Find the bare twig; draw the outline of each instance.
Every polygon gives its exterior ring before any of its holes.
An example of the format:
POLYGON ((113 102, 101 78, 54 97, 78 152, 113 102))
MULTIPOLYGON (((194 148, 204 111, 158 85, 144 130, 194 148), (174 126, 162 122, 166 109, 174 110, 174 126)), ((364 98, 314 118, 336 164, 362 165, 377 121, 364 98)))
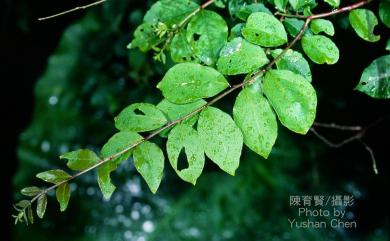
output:
POLYGON ((375 174, 378 175, 378 173, 379 173, 377 168, 376 159, 373 151, 372 148, 368 146, 365 142, 360 139, 359 140, 359 141, 365 148, 369 153, 372 161, 372 167, 375 174))
MULTIPOLYGON (((121 151, 101 160, 94 165, 82 171, 77 173, 66 180, 63 181, 49 187, 42 192, 30 200, 30 205, 35 201, 42 195, 49 191, 54 189, 64 183, 74 179, 98 167, 103 165, 112 160, 126 153, 132 149, 138 146, 146 141, 148 141, 162 132, 174 126, 195 115, 216 102, 225 97, 236 90, 241 88, 254 82, 257 78, 263 74, 268 70, 291 48, 299 41, 305 31, 308 27, 311 20, 318 18, 325 15, 327 16, 336 14, 345 11, 341 9, 352 9, 357 8, 369 2, 370 1, 363 1, 344 8, 327 13, 318 14, 307 17, 306 21, 300 31, 296 36, 285 48, 282 52, 267 65, 258 71, 249 79, 239 84, 231 86, 230 88, 223 92, 218 95, 208 102, 202 106, 194 110, 188 114, 174 121, 168 123, 164 126, 157 130, 153 132, 149 135, 127 147, 121 151)), ((205 3, 199 8, 190 14, 191 17, 187 17, 179 24, 183 26, 190 18, 194 16, 202 9, 208 6, 214 2, 214 0, 210 0, 205 3)), ((56 14, 61 15, 66 13, 56 14)))
POLYGON ((86 9, 90 7, 98 5, 103 3, 107 1, 108 0, 101 0, 85 5, 76 7, 72 9, 68 10, 52 15, 46 17, 38 18, 38 21, 42 21, 57 17, 68 14, 69 13, 81 10, 86 9))
POLYGON ((313 125, 313 126, 325 128, 341 130, 346 131, 359 131, 363 129, 361 126, 348 126, 340 125, 333 123, 327 124, 329 123, 321 123, 315 122, 313 125))

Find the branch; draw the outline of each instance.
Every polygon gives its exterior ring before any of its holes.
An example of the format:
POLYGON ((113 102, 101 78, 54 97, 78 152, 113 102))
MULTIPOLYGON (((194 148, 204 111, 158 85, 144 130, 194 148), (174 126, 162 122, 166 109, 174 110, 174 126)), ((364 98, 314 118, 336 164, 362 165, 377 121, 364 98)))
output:
POLYGON ((325 128, 334 129, 345 131, 359 131, 363 129, 361 126, 348 126, 338 125, 334 123, 326 124, 328 123, 321 123, 315 122, 313 125, 313 126, 325 128))
POLYGON ((90 4, 85 5, 76 7, 72 9, 65 11, 52 15, 46 17, 38 18, 38 21, 42 21, 47 20, 53 18, 60 17, 58 16, 66 15, 66 14, 80 10, 86 9, 90 7, 98 5, 108 0, 100 0, 95 2, 94 2, 90 4))
MULTIPOLYGON (((212 105, 236 90, 248 85, 252 84, 256 79, 267 71, 290 49, 302 38, 303 34, 308 27, 311 20, 319 17, 317 16, 332 15, 339 13, 344 11, 342 10, 335 11, 313 15, 306 18, 306 21, 300 31, 292 41, 286 46, 284 50, 267 65, 259 70, 249 79, 231 87, 225 91, 221 93, 208 102, 202 106, 194 110, 188 114, 174 121, 168 123, 164 126, 157 130, 151 133, 151 134, 136 142, 119 152, 113 155, 101 160, 94 165, 82 171, 77 173, 66 180, 63 181, 49 187, 42 192, 30 200, 30 205, 35 201, 42 195, 49 191, 54 189, 62 184, 74 179, 116 158, 126 153, 132 149, 160 134, 162 132, 184 121, 200 112, 209 106, 212 105)), ((210 0, 203 4, 196 10, 184 19, 178 26, 184 26, 189 19, 197 14, 201 9, 205 8, 214 2, 214 0, 210 0)), ((363 1, 356 4, 346 7, 341 9, 352 9, 357 8, 369 2, 370 1, 363 1)), ((98 3, 94 3, 95 6, 98 3)), ((75 11, 74 9, 69 11, 75 11)), ((58 15, 65 14, 62 13, 58 15)), ((106 1, 104 0, 99 2, 106 1)))

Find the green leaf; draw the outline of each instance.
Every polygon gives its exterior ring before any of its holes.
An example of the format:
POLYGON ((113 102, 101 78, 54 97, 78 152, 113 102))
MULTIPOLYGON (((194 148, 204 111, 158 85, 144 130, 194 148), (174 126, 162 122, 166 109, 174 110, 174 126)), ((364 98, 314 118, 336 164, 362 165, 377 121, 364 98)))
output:
POLYGON ((38 187, 34 186, 30 186, 32 187, 27 187, 22 189, 21 191, 21 195, 22 194, 26 196, 35 196, 42 192, 42 189, 38 187))
MULTIPOLYGON (((196 101, 191 103, 186 104, 182 104, 180 105, 172 103, 165 99, 163 99, 157 106, 167 117, 169 121, 175 121, 185 116, 195 110, 206 104, 207 102, 202 99, 196 101)), ((191 126, 198 120, 199 114, 195 114, 195 115, 181 122, 187 124, 191 126)))
POLYGON ((141 175, 148 185, 152 193, 156 193, 157 190, 161 182, 164 166, 164 156, 162 151, 156 144, 149 142, 145 142, 134 149, 134 163, 137 170, 141 175))
POLYGON ((184 124, 179 124, 171 131, 168 137, 167 146, 167 152, 170 163, 177 174, 180 178, 186 181, 195 185, 197 179, 201 174, 205 163, 204 150, 202 145, 198 133, 191 126, 184 124), (188 167, 179 171, 178 167, 178 158, 183 148, 187 158, 188 167))
POLYGON ((163 41, 163 40, 158 37, 152 24, 148 23, 144 23, 137 27, 137 28, 134 33, 134 37, 130 44, 126 47, 129 49, 139 48, 141 51, 145 52, 149 50, 154 46, 159 44, 159 43, 163 41))
POLYGON ((237 24, 231 28, 231 30, 228 40, 229 38, 229 42, 230 41, 235 38, 240 37, 242 37, 242 32, 241 34, 242 28, 246 25, 242 23, 238 23, 240 24, 237 24))
POLYGON ((38 199, 37 202, 37 206, 36 213, 37 211, 37 216, 42 219, 45 213, 47 205, 47 196, 46 194, 42 194, 38 199))
POLYGON ((277 123, 275 115, 270 105, 264 96, 263 97, 259 90, 249 87, 243 89, 237 97, 233 110, 234 120, 243 133, 244 143, 252 150, 265 158, 268 157, 276 140, 277 134, 277 123))
POLYGON ((229 0, 228 3, 228 7, 230 15, 234 18, 239 10, 240 10, 241 6, 243 6, 245 2, 243 1, 245 0, 229 0))
POLYGON ((390 1, 388 0, 383 0, 380 2, 379 9, 379 16, 382 22, 389 28, 390 28, 390 1))
POLYGON ((155 24, 161 22, 165 24, 169 27, 171 27, 175 24, 179 24, 181 22, 189 15, 199 8, 198 4, 190 0, 161 0, 156 2, 144 16, 144 21, 148 23, 155 24))
POLYGON ((68 205, 70 198, 71 193, 70 189, 70 185, 66 182, 57 187, 56 192, 56 197, 60 205, 60 208, 61 212, 65 211, 68 205))
MULTIPOLYGON (((132 145, 139 142, 143 139, 140 135, 134 132, 120 132, 113 135, 103 147, 101 151, 101 158, 107 158, 113 155, 122 151, 132 145)), ((105 199, 109 199, 116 188, 111 182, 110 173, 115 170, 122 161, 126 160, 130 157, 132 150, 129 151, 98 167, 98 183, 101 190, 105 199)))
MULTIPOLYGON (((306 59, 302 56, 302 54, 296 51, 290 50, 288 50, 280 59, 276 61, 276 65, 278 69, 285 70, 289 70, 304 77, 310 82, 312 81, 312 76, 309 64, 306 59)), ((279 49, 274 49, 271 53, 274 58, 281 54, 283 50, 279 49)))
MULTIPOLYGON (((305 21, 295 18, 285 18, 283 22, 283 24, 285 27, 287 31, 292 37, 296 37, 296 36, 301 30, 305 23, 305 21)), ((307 29, 305 32, 305 34, 309 34, 311 32, 307 29)))
POLYGON ((287 7, 288 0, 274 0, 274 3, 277 10, 284 12, 286 11, 286 5, 287 7))
POLYGON ((193 49, 190 45, 188 41, 186 36, 187 36, 186 30, 182 29, 174 36, 170 44, 170 51, 172 60, 179 63, 182 62, 199 62, 199 61, 196 57, 193 49))
POLYGON ((371 10, 365 9, 356 9, 352 11, 351 11, 349 15, 349 20, 353 28, 358 35, 358 36, 367 41, 372 42, 376 42, 380 40, 380 36, 375 35, 374 33, 374 29, 377 24, 378 26, 378 21, 376 16, 375 15, 371 10))
POLYGON ((379 58, 374 61, 364 70, 359 83, 355 89, 364 93, 374 98, 386 99, 390 99, 390 55, 386 55, 379 58))
POLYGON ((340 3, 340 0, 324 0, 324 2, 328 3, 328 4, 334 8, 335 8, 339 7, 340 3))
POLYGON ((241 6, 239 10, 236 14, 237 17, 242 20, 246 21, 247 19, 250 15, 251 14, 255 12, 263 12, 272 15, 272 13, 264 4, 260 3, 252 3, 254 4, 250 4, 241 6))
POLYGON ((115 126, 118 130, 123 131, 130 131, 139 132, 150 131, 155 130, 161 127, 167 123, 167 119, 161 111, 153 105, 148 103, 137 103, 129 106, 124 109, 115 119, 115 126))
POLYGON ((190 45, 193 50, 195 56, 203 63, 207 65, 214 65, 218 57, 219 51, 223 47, 227 40, 228 34, 228 28, 225 21, 221 16, 214 12, 206 10, 202 10, 202 11, 195 15, 188 24, 187 29, 187 39, 190 45))
POLYGON ((305 9, 309 8, 309 9, 315 6, 316 5, 316 1, 314 0, 289 0, 289 2, 292 7, 295 11, 299 11, 300 12, 304 10, 305 9))
POLYGON ((233 75, 249 73, 263 66, 269 62, 265 53, 261 47, 250 43, 244 39, 240 37, 234 39, 225 45, 225 47, 221 50, 219 58, 217 64, 218 69, 222 74, 229 75, 233 75))
POLYGON ((317 102, 316 92, 310 83, 302 76, 287 70, 269 70, 266 75, 263 84, 263 90, 268 99, 275 110, 282 124, 292 131, 301 134, 306 134, 312 125, 315 119, 317 102))
POLYGON ((315 36, 309 36, 307 35, 302 38, 301 42, 303 50, 312 61, 318 64, 334 64, 338 61, 339 57, 339 51, 337 47, 332 40, 324 36, 317 35, 315 36))
POLYGON ((161 82, 159 82, 157 86, 162 92, 166 99, 173 103, 180 104, 186 104, 204 98, 212 97, 227 88, 229 84, 223 75, 211 67, 207 67, 194 63, 182 63, 174 66, 167 72, 161 82))
POLYGON ((49 183, 56 184, 69 179, 72 176, 70 175, 64 171, 59 169, 56 170, 51 170, 43 172, 37 174, 36 177, 43 180, 44 181, 49 183))
POLYGON ((261 12, 257 12, 250 15, 245 26, 242 30, 242 35, 250 42, 265 47, 276 47, 285 44, 287 41, 287 35, 282 23, 278 19, 271 15, 266 13, 261 12))
POLYGON ((229 115, 214 107, 209 107, 200 114, 198 122, 198 132, 206 154, 208 157, 224 171, 231 175, 235 175, 235 172, 239 165, 243 142, 243 137, 240 130, 229 115))
POLYGON ((33 210, 31 206, 30 205, 27 209, 27 216, 30 223, 32 224, 34 223, 34 219, 33 210))
POLYGON ((322 19, 316 19, 312 21, 311 22, 310 27, 314 34, 318 34, 322 32, 326 33, 328 35, 333 36, 335 33, 334 27, 332 22, 328 20, 322 19))
POLYGON ((92 151, 87 149, 83 149, 75 151, 66 153, 60 156, 60 159, 66 159, 68 160, 67 165, 70 169, 78 171, 81 171, 86 169, 92 166, 98 162, 100 161, 100 159, 95 152, 92 151))
POLYGON ((31 202, 28 200, 23 200, 19 201, 19 202, 15 204, 15 206, 20 208, 23 209, 29 206, 30 206, 31 202))

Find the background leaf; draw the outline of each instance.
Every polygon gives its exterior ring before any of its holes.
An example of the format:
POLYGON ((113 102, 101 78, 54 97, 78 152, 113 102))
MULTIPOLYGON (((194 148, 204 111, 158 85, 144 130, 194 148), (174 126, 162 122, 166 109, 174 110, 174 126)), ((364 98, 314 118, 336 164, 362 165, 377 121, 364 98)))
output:
POLYGON ((180 124, 173 128, 168 137, 167 145, 167 150, 168 158, 172 167, 180 178, 194 185, 196 184, 196 181, 201 174, 205 163, 204 150, 199 136, 196 130, 194 130, 191 126, 184 124, 180 124), (178 161, 181 151, 184 151, 186 155, 186 160, 188 164, 186 168, 179 170, 178 165, 178 161))
POLYGON ((214 107, 209 107, 201 112, 198 122, 198 132, 206 154, 208 157, 224 171, 231 175, 234 175, 237 168, 238 168, 243 144, 243 137, 240 130, 229 115, 214 107))
POLYGON ((390 1, 388 0, 381 0, 379 7, 379 16, 382 22, 389 28, 390 28, 390 1))
POLYGON ((300 75, 299 75, 287 70, 270 70, 266 75, 263 84, 263 90, 266 96, 275 110, 281 123, 289 129, 300 134, 306 134, 312 125, 314 121, 316 114, 317 99, 315 90, 307 80, 300 75))
POLYGON ((189 103, 204 98, 212 97, 227 88, 229 85, 227 81, 223 75, 211 67, 207 67, 194 63, 182 63, 174 66, 167 72, 161 82, 159 82, 157 86, 162 92, 165 98, 172 103, 181 104, 189 103))
POLYGON ((247 87, 242 90, 236 99, 233 111, 234 120, 242 132, 245 144, 252 150, 266 159, 271 151, 277 136, 277 124, 276 117, 270 105, 267 100, 258 89, 247 87))

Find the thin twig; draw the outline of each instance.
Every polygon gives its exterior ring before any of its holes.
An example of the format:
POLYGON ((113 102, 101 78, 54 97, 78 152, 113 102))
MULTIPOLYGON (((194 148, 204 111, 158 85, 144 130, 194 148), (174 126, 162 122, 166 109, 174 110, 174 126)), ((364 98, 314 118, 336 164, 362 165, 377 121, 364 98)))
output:
POLYGON ((52 15, 46 17, 38 18, 38 21, 42 21, 47 20, 53 18, 60 17, 58 16, 66 15, 66 14, 80 10, 86 9, 90 7, 95 6, 107 1, 108 0, 101 0, 85 5, 76 7, 72 9, 68 10, 52 15))
MULTIPOLYGON (((174 126, 195 115, 203 110, 236 90, 240 89, 246 85, 253 83, 256 79, 268 70, 291 48, 296 44, 303 35, 309 24, 312 19, 319 18, 318 16, 324 15, 329 15, 338 14, 337 10, 327 13, 313 15, 307 18, 305 23, 298 34, 296 36, 286 47, 282 52, 267 65, 261 69, 256 73, 248 80, 236 85, 231 86, 229 89, 221 93, 205 104, 186 115, 174 121, 168 123, 164 126, 157 130, 153 132, 149 135, 127 147, 121 151, 113 155, 103 159, 94 165, 78 173, 63 181, 49 187, 42 192, 30 200, 30 205, 35 201, 42 195, 49 191, 54 189, 62 184, 74 179, 116 158, 126 153, 132 149, 138 146, 146 141, 148 141, 162 132, 174 126)), ((369 2, 367 1, 363 1, 356 4, 354 4, 346 8, 352 9, 357 8, 369 2)), ((195 14, 212 3, 214 2, 214 0, 210 0, 205 3, 197 10, 195 14)), ((194 14, 192 13, 189 15, 194 16, 194 14)))
POLYGON ((365 142, 360 139, 359 140, 359 141, 365 148, 369 153, 372 161, 372 167, 375 174, 378 175, 379 171, 378 173, 377 163, 376 165, 376 159, 373 151, 365 142))
POLYGON ((321 123, 315 122, 313 125, 313 126, 325 128, 341 130, 346 131, 359 131, 363 129, 361 126, 346 126, 340 125, 333 123, 327 124, 329 123, 321 123))
POLYGON ((320 134, 314 129, 316 128, 311 128, 310 131, 322 141, 330 147, 335 148, 339 148, 353 141, 361 139, 364 136, 365 132, 359 132, 359 133, 348 138, 338 143, 335 143, 329 140, 320 134))

